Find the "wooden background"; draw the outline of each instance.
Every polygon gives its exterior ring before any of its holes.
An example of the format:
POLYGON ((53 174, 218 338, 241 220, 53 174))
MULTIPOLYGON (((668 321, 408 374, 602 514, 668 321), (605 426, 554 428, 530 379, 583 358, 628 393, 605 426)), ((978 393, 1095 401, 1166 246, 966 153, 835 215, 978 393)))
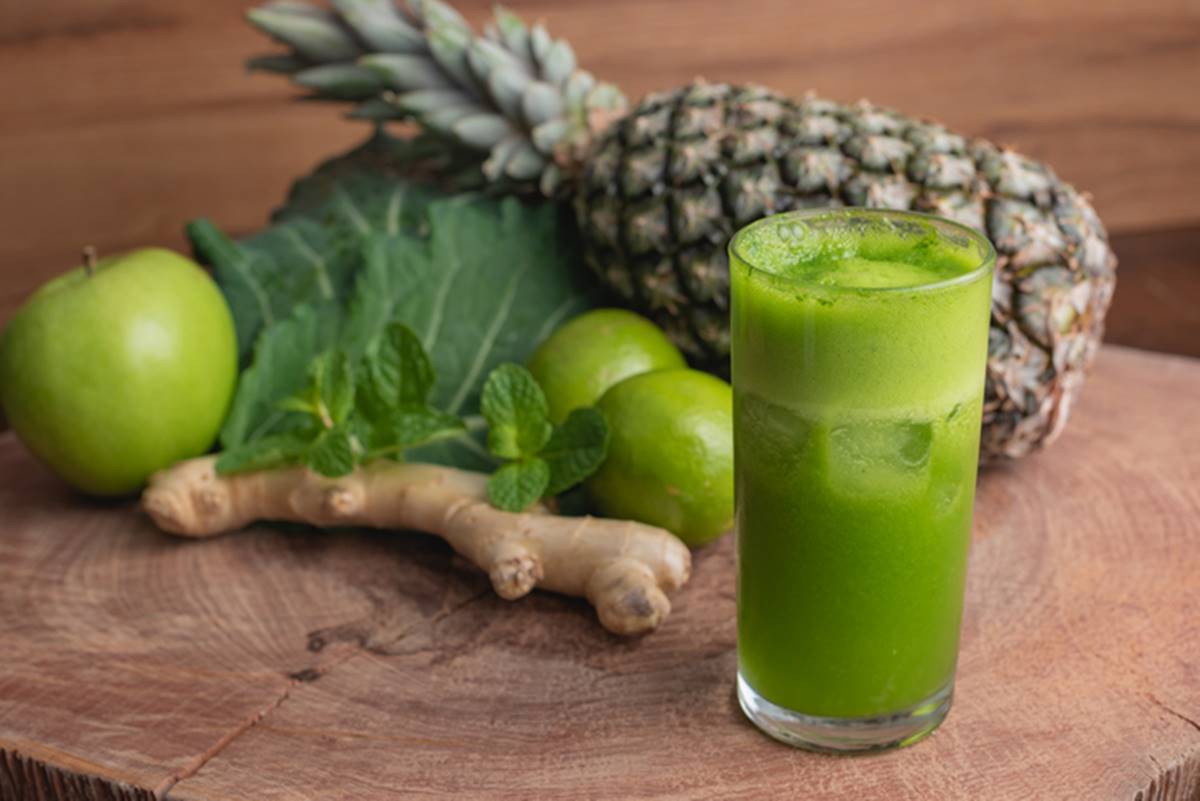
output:
MULTIPOLYGON (((1200 355, 1200 95, 1200 3, 1195 0, 995 0, 906 4, 885 0, 843 0, 837 3, 767 0, 510 0, 510 5, 574 43, 581 63, 635 96, 701 75, 712 80, 755 81, 796 94, 812 89, 843 102, 865 97, 1009 144, 1051 163, 1067 180, 1092 193, 1123 263, 1108 337, 1118 342, 1200 355)), ((0 322, 44 279, 75 264, 82 244, 93 243, 104 253, 151 243, 183 248, 182 224, 202 214, 238 234, 260 227, 294 176, 367 135, 364 125, 342 121, 336 108, 293 101, 294 93, 279 77, 245 74, 243 59, 271 46, 242 21, 245 0, 0 0, 0 322)), ((476 23, 488 12, 486 0, 462 0, 457 4, 476 23)))

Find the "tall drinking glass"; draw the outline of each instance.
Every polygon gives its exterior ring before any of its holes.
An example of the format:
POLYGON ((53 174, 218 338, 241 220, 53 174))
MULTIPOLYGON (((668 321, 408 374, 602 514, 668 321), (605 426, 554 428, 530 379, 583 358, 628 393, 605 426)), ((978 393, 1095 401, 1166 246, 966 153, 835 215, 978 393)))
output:
POLYGON ((954 681, 978 457, 994 253, 987 238, 957 223, 916 213, 860 209, 795 211, 766 218, 743 228, 730 243, 738 572, 738 697, 747 716, 766 733, 788 743, 820 750, 859 751, 906 745, 933 731, 949 711, 954 681))

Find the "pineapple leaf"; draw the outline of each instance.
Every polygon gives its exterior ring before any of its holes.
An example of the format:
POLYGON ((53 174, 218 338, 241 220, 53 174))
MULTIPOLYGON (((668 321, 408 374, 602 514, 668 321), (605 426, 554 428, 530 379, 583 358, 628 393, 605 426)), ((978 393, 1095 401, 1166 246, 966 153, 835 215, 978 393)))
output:
POLYGON ((574 51, 566 41, 559 40, 551 47, 543 61, 543 70, 546 81, 556 85, 566 80, 574 72, 576 65, 574 51))
POLYGON ((529 125, 535 127, 541 124, 561 117, 564 110, 563 98, 557 89, 544 81, 537 81, 530 84, 524 94, 522 101, 522 108, 524 116, 529 125))
POLYGON ((488 179, 494 181, 502 177, 509 161, 522 144, 523 140, 519 134, 513 134, 497 143, 492 149, 488 158, 482 166, 483 172, 488 179))
POLYGON ((419 53, 425 50, 424 36, 401 16, 392 0, 333 0, 333 5, 346 23, 365 42, 374 50, 387 53, 419 53))
POLYGON ((471 34, 470 26, 462 15, 450 5, 439 0, 411 0, 413 8, 428 27, 440 26, 456 29, 471 34))
POLYGON ((536 126, 532 133, 532 140, 535 147, 540 151, 547 154, 552 154, 555 146, 565 135, 569 127, 568 123, 561 119, 552 119, 536 126))
POLYGON ((430 60, 425 56, 384 53, 368 55, 361 58, 358 63, 362 66, 377 73, 390 89, 397 91, 436 90, 455 90, 455 84, 430 60))
POLYGON ((355 64, 336 63, 312 67, 295 73, 292 78, 297 84, 313 90, 328 98, 338 100, 366 100, 376 96, 384 86, 378 73, 355 64))
POLYGON ((553 44, 553 41, 545 27, 540 24, 536 24, 531 28, 529 38, 529 49, 533 58, 539 65, 543 65, 546 58, 553 44))
POLYGON ((525 74, 517 69, 502 67, 491 73, 488 79, 488 88, 496 105, 510 118, 516 118, 520 115, 524 93, 531 83, 531 79, 525 74))
POLYGON ((493 114, 473 114, 458 121, 453 127, 453 131, 456 137, 468 145, 481 149, 489 150, 514 132, 512 125, 503 117, 493 114))
POLYGON ((269 4, 247 12, 248 20, 266 34, 292 48, 297 54, 314 63, 333 62, 350 60, 358 56, 360 51, 352 35, 340 24, 335 16, 319 8, 301 3, 288 2, 269 4))
POLYGON ((418 114, 427 115, 438 112, 443 112, 449 109, 463 109, 465 113, 472 113, 483 110, 455 89, 428 89, 423 90, 407 92, 399 96, 396 104, 407 111, 418 114))
POLYGON ((505 174, 516 181, 525 181, 535 179, 546 165, 546 160, 528 141, 522 140, 505 166, 505 174))
POLYGON ((477 81, 468 64, 466 52, 471 40, 470 32, 456 27, 434 24, 429 28, 428 37, 429 49, 437 63, 452 77, 459 88, 464 91, 472 91, 477 81))
POLYGON ((495 24, 496 38, 500 40, 509 51, 523 58, 525 65, 533 66, 528 57, 529 52, 529 35, 528 28, 520 17, 511 11, 498 5, 495 9, 495 24))
POLYGON ((361 119, 379 123, 396 120, 405 119, 409 115, 394 104, 380 98, 372 98, 363 102, 350 111, 347 116, 352 119, 361 119))
POLYGON ((557 154, 580 160, 590 141, 606 127, 613 115, 588 112, 623 109, 624 98, 614 85, 597 85, 590 75, 579 70, 573 48, 564 40, 555 40, 541 23, 529 26, 509 10, 498 8, 480 37, 455 9, 440 0, 407 0, 407 12, 397 7, 398 0, 333 0, 332 12, 292 0, 276 0, 248 13, 256 26, 292 50, 284 56, 255 58, 253 66, 289 75, 295 83, 311 91, 308 98, 358 103, 349 116, 378 123, 398 119, 411 120, 426 132, 474 153, 476 166, 487 159, 486 168, 476 174, 505 190, 558 192, 565 176, 575 176, 580 163, 560 172, 542 154, 557 154), (506 143, 514 133, 525 141, 520 147, 506 143))
POLYGON ((291 75, 305 69, 309 66, 307 62, 293 55, 273 53, 252 57, 247 60, 247 69, 291 75))

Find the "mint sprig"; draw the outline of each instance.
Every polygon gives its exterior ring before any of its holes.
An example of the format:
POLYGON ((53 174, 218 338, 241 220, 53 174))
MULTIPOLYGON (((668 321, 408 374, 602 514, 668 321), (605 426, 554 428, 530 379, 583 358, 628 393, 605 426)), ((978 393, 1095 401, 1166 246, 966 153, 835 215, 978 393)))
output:
POLYGON ((389 325, 376 340, 370 343, 358 365, 341 349, 322 352, 309 365, 308 382, 302 391, 279 402, 280 409, 297 417, 290 431, 253 439, 220 455, 215 469, 222 474, 259 470, 300 463, 327 477, 343 476, 367 461, 386 456, 399 457, 407 449, 465 430, 460 418, 430 407, 427 399, 436 377, 418 338, 406 326, 396 323, 389 325))
POLYGON ((311 443, 311 438, 300 432, 289 432, 279 434, 269 435, 221 453, 216 462, 216 471, 221 474, 256 471, 294 462, 302 461, 311 443))
POLYGON ((398 454, 404 450, 441 438, 460 434, 465 429, 462 420, 456 416, 429 406, 428 399, 436 379, 432 365, 417 336, 407 326, 395 323, 388 326, 380 337, 368 348, 363 360, 362 385, 356 404, 358 414, 367 425, 367 459, 398 454))
POLYGON ((551 423, 545 394, 527 368, 507 362, 494 369, 484 384, 481 409, 489 426, 488 449, 493 455, 508 461, 493 474, 487 485, 489 501, 498 508, 514 512, 522 511, 542 497, 556 495, 581 482, 599 468, 607 454, 608 428, 603 415, 595 408, 575 409, 558 428, 551 423))
POLYGON ((514 512, 520 512, 547 493, 550 481, 550 467, 544 460, 536 457, 505 463, 490 478, 487 485, 489 501, 498 508, 514 512))
POLYGON ((495 455, 504 459, 517 459, 538 454, 551 437, 554 429, 549 419, 548 402, 541 388, 528 370, 514 363, 504 363, 495 368, 484 383, 481 401, 481 411, 489 425, 488 448, 495 455))
MULTIPOLYGON (((402 459, 405 451, 442 438, 470 436, 460 417, 431 406, 428 399, 437 379, 429 358, 416 335, 403 324, 393 323, 365 348, 364 355, 356 362, 343 350, 324 351, 309 364, 307 383, 302 390, 278 403, 280 411, 290 416, 284 431, 255 438, 222 453, 217 462, 217 473, 227 474, 301 464, 328 478, 346 475, 360 465, 379 458, 402 459)), ((505 362, 491 371, 482 389, 481 410, 488 427, 487 449, 501 463, 487 484, 488 499, 495 507, 519 513, 542 497, 557 495, 583 481, 601 465, 607 453, 608 427, 603 415, 595 408, 575 409, 559 427, 551 423, 545 394, 527 368, 505 362)))
POLYGON ((551 496, 557 495, 580 483, 598 469, 607 455, 609 431, 606 420, 601 412, 592 406, 573 410, 562 424, 554 430, 553 434, 539 454, 540 458, 546 461, 550 469, 550 479, 544 494, 551 496))

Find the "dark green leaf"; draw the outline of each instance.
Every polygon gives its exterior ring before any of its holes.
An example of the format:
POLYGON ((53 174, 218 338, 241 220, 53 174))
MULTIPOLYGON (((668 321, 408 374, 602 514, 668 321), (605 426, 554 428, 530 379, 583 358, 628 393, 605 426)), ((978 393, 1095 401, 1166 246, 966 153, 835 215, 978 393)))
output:
POLYGON ((341 192, 349 195, 371 223, 380 222, 397 230, 417 231, 424 223, 424 211, 429 202, 442 194, 431 186, 403 179, 410 163, 425 162, 446 148, 445 140, 421 135, 412 138, 394 137, 377 130, 367 141, 348 152, 328 160, 311 173, 295 181, 289 189, 286 205, 273 213, 272 221, 276 223, 302 218, 321 220, 335 207, 334 197, 341 192))
POLYGON ((219 456, 215 466, 218 474, 228 474, 266 469, 295 463, 301 460, 312 443, 312 437, 299 432, 293 432, 268 436, 223 452, 219 456))
POLYGON ((499 458, 513 459, 536 455, 550 438, 553 428, 548 418, 548 404, 544 393, 530 372, 519 364, 507 363, 494 368, 484 384, 481 403, 482 413, 489 426, 488 449, 499 458))
POLYGON ((397 307, 407 290, 404 273, 405 269, 425 269, 431 262, 428 241, 413 236, 387 235, 372 238, 372 242, 379 241, 378 248, 365 241, 361 245, 362 264, 354 288, 346 305, 345 320, 340 337, 341 346, 351 353, 363 354, 367 348, 397 315, 397 307))
MULTIPOLYGON (((471 435, 440 439, 411 452, 408 457, 480 470, 494 467, 477 424, 483 380, 498 363, 526 361, 533 348, 565 319, 590 307, 594 301, 580 282, 579 258, 569 213, 553 203, 461 196, 443 198, 436 191, 396 176, 408 158, 429 159, 428 147, 379 136, 352 154, 329 163, 295 185, 287 206, 276 215, 276 225, 235 245, 208 224, 198 222, 191 230, 198 252, 211 262, 233 310, 244 356, 254 342, 250 368, 243 372, 221 443, 227 448, 281 430, 296 413, 280 410, 278 401, 304 391, 307 366, 314 356, 331 347, 342 347, 358 364, 370 341, 394 320, 408 325, 428 352, 437 375, 427 403, 468 419, 471 435), (331 293, 323 291, 317 264, 298 247, 297 236, 320 257, 331 293)), ((363 397, 368 380, 361 366, 356 372, 356 409, 362 414, 372 399, 363 397)))
POLYGON ((576 485, 594 473, 602 465, 607 453, 609 429, 603 414, 596 408, 587 407, 574 409, 555 431, 539 455, 550 467, 550 479, 546 494, 556 495, 576 485))
POLYGON ((276 226, 240 243, 233 242, 206 220, 198 220, 188 225, 187 231, 199 259, 212 265, 216 279, 226 297, 234 316, 241 360, 245 363, 257 338, 263 330, 287 319, 299 305, 331 302, 340 304, 346 296, 358 264, 356 243, 338 239, 336 231, 309 220, 299 220, 287 226, 276 226))
POLYGON ((528 460, 512 462, 503 466, 490 477, 487 486, 488 497, 493 506, 509 512, 521 512, 543 496, 550 481, 550 468, 543 460, 535 458, 528 460))
POLYGON ((306 455, 305 462, 313 471, 330 478, 346 475, 353 471, 356 462, 352 436, 347 428, 334 428, 322 432, 306 455))

